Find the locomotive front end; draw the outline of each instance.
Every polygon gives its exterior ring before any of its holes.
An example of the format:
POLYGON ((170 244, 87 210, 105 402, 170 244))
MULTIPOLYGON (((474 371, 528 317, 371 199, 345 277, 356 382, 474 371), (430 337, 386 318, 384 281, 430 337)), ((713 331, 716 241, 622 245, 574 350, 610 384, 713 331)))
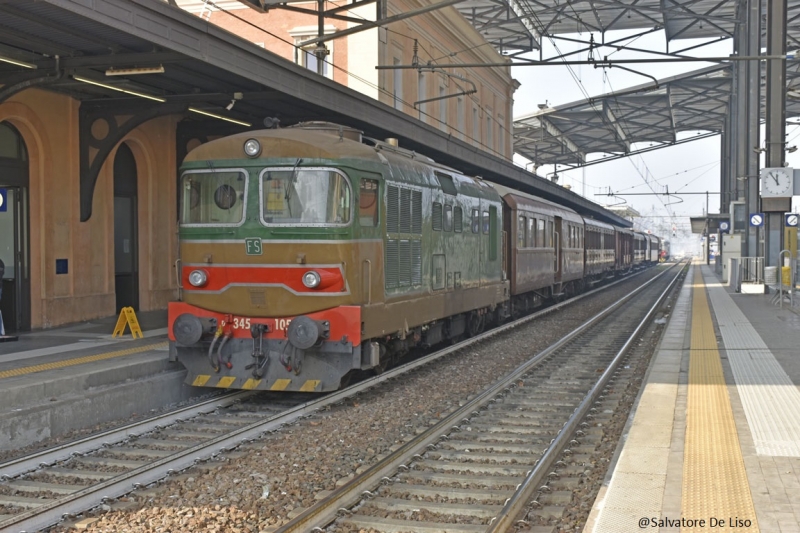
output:
POLYGON ((182 297, 169 305, 169 333, 171 354, 188 369, 187 383, 197 386, 245 389, 321 392, 339 389, 343 377, 354 369, 366 367, 375 355, 361 345, 361 315, 358 265, 381 258, 379 248, 360 242, 354 211, 356 198, 370 195, 371 182, 359 179, 358 171, 342 169, 335 149, 325 150, 327 139, 313 144, 296 132, 267 131, 229 137, 205 144, 191 153, 183 165, 180 184, 180 261, 177 266, 182 297))

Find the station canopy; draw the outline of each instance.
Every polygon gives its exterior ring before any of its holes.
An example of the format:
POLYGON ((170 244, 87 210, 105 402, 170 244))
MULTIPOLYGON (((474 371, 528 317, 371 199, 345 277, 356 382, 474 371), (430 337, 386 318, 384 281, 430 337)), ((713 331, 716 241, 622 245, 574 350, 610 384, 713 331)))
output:
MULTIPOLYGON (((574 1, 552 0, 467 0, 455 6, 485 38, 503 52, 525 52, 539 49, 543 38, 554 35, 577 33, 603 33, 616 30, 641 30, 664 29, 668 40, 723 37, 732 37, 736 26, 736 0, 582 0, 574 1)), ((790 6, 799 2, 792 0, 790 6)))
POLYGON ((723 129, 731 91, 730 66, 718 65, 661 80, 656 84, 651 83, 577 102, 543 109, 538 112, 514 119, 515 152, 539 164, 580 165, 586 163, 586 155, 592 153, 629 154, 633 143, 653 143, 646 150, 717 134, 723 129), (691 132, 682 137, 680 132, 691 132))
MULTIPOLYGON (((629 89, 551 108, 514 119, 515 152, 538 164, 584 165, 589 154, 605 154, 598 160, 607 160, 721 133, 732 90, 732 66, 728 63, 713 66, 629 89), (652 146, 639 146, 632 152, 632 143, 648 143, 652 146)), ((473 0, 466 0, 455 6, 499 52, 511 57, 540 49, 544 39, 563 39, 566 34, 592 34, 599 43, 609 31, 620 30, 639 31, 643 34, 664 30, 670 53, 687 52, 697 46, 691 42, 681 51, 683 39, 706 39, 710 42, 734 37, 738 27, 737 0, 473 0)), ((800 61, 788 61, 786 118, 800 117, 800 61)), ((787 31, 788 50, 800 49, 800 0, 788 0, 787 31)), ((764 107, 765 66, 762 62, 762 114, 764 107)), ((581 54, 575 54, 569 59, 586 59, 588 45, 581 54)), ((766 27, 762 31, 762 46, 766 46, 766 27)), ((549 58, 549 62, 558 63, 560 58, 549 58)))

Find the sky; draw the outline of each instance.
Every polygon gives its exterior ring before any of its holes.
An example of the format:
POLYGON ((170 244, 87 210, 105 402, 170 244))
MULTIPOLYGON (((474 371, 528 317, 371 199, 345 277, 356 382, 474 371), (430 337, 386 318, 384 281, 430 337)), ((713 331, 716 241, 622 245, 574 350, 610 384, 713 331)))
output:
MULTIPOLYGON (((688 232, 690 216, 702 216, 705 212, 718 213, 720 183, 720 136, 713 137, 568 171, 558 170, 559 184, 571 184, 572 190, 602 205, 627 204, 645 216, 637 222, 650 225, 657 234, 669 232, 673 224, 688 232), (615 192, 647 193, 652 191, 645 182, 645 177, 667 187, 671 191, 711 193, 686 195, 679 198, 660 196, 607 196, 609 188, 615 192), (675 219, 671 218, 664 204, 669 204, 675 219)), ((512 76, 522 84, 514 96, 514 116, 518 117, 538 111, 540 103, 555 106, 585 100, 587 94, 593 96, 648 83, 650 78, 617 69, 595 69, 590 65, 572 66, 573 74, 563 65, 542 67, 512 67, 512 76)), ((704 62, 625 65, 660 79, 713 65, 704 62)), ((725 40, 688 52, 696 57, 727 56, 732 53, 732 40, 725 40)), ((640 37, 630 44, 638 48, 665 51, 666 42, 663 31, 640 37)), ((613 59, 657 57, 636 52, 620 51, 605 48, 599 53, 613 59)), ((788 146, 800 145, 800 126, 787 126, 788 146)), ((562 54, 577 49, 582 45, 563 41, 554 41, 562 54)), ((704 40, 682 40, 669 44, 673 50, 699 44, 704 40)), ((543 56, 547 58, 557 54, 552 42, 545 39, 543 56)), ((788 165, 800 168, 800 151, 787 155, 788 165)), ((636 32, 618 32, 606 33, 607 42, 636 32)), ((541 166, 537 171, 540 176, 551 177, 553 166, 541 166)), ((587 41, 590 36, 586 33, 566 36, 587 41)), ((574 59, 587 60, 585 52, 570 57, 574 59)), ((515 155, 515 163, 523 165, 528 161, 515 155)), ((633 144, 633 149, 648 147, 649 143, 633 144)), ((800 197, 795 197, 794 210, 799 211, 800 197)), ((528 56, 531 60, 540 58, 537 52, 528 56)), ((599 158, 598 154, 588 159, 599 158)), ((693 132, 684 135, 694 136, 693 132)))

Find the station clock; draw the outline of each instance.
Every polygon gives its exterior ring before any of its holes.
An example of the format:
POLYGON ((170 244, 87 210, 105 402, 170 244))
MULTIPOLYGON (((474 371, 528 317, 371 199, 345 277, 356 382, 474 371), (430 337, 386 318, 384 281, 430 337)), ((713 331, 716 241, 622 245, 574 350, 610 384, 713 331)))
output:
POLYGON ((780 198, 793 196, 794 172, 792 168, 782 167, 775 167, 771 168, 765 168, 761 170, 761 196, 765 197, 780 198))

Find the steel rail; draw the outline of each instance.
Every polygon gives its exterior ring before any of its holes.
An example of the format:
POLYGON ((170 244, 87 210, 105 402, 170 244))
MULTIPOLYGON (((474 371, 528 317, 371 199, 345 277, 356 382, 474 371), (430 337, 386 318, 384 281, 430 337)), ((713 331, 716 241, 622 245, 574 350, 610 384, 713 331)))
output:
POLYGON ((500 514, 492 520, 486 533, 502 533, 512 528, 514 520, 527 505, 532 495, 542 484, 549 471, 566 447, 573 433, 578 429, 579 425, 601 393, 617 368, 642 330, 649 325, 650 321, 670 292, 685 269, 683 266, 671 281, 622 347, 596 383, 576 409, 557 436, 514 494, 504 506, 500 514))
POLYGON ((254 394, 251 390, 230 393, 170 412, 90 436, 0 464, 0 479, 9 479, 36 469, 44 465, 49 466, 56 462, 68 459, 75 454, 81 454, 91 451, 108 444, 115 444, 144 433, 158 429, 162 426, 180 422, 192 417, 212 412, 217 409, 230 406, 254 394))
MULTIPOLYGON (((335 404, 412 370, 431 363, 471 345, 527 323, 631 278, 627 276, 615 282, 582 294, 538 312, 463 341, 427 356, 390 370, 352 386, 319 399, 306 402, 263 421, 259 421, 135 469, 22 513, 15 515, 0 523, 0 532, 39 530, 56 524, 65 516, 79 513, 97 506, 105 500, 121 497, 139 486, 153 483, 176 471, 180 471, 237 446, 295 421, 329 405, 335 404)), ((662 272, 611 306, 615 308, 660 277, 662 272)), ((552 352, 549 348, 533 359, 538 362, 552 352)), ((584 330, 586 324, 574 331, 575 335, 584 330)), ((559 342, 551 348, 555 349, 564 343, 559 342)), ((590 321, 601 319, 598 315, 590 321)), ((320 502, 328 501, 330 496, 320 502)), ((478 398, 485 398, 485 393, 478 398)))
MULTIPOLYGON (((413 461, 415 455, 419 455, 443 436, 443 431, 457 426, 487 404, 505 389, 510 391, 521 376, 540 364, 556 351, 607 317, 632 298, 671 270, 672 266, 618 300, 558 341, 512 371, 503 378, 413 440, 408 442, 368 469, 364 473, 341 486, 273 533, 282 533, 316 531, 334 520, 341 508, 354 505, 362 498, 362 494, 380 484, 382 480, 394 474, 399 465, 413 461)), ((515 322, 501 328, 497 328, 488 333, 494 333, 498 330, 505 331, 520 324, 515 322)))

